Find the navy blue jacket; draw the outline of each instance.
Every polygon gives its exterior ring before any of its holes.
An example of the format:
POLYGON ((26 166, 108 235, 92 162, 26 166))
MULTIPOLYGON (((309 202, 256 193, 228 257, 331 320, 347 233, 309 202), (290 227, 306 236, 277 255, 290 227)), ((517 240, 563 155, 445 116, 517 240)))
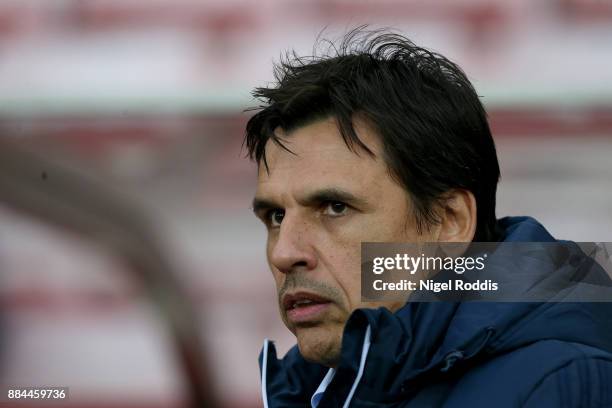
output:
MULTIPOLYGON (((335 374, 320 402, 318 407, 471 407, 538 407, 596 408, 612 407, 612 303, 565 303, 409 302, 394 314, 385 309, 360 309, 353 312, 345 327, 340 361, 335 374), (363 347, 366 334, 369 338, 369 348, 363 347)), ((273 344, 267 340, 259 359, 262 372, 262 394, 265 407, 310 407, 310 399, 329 368, 304 361, 295 345, 283 359, 278 360, 273 344)), ((526 217, 515 217, 499 220, 504 232, 503 241, 530 242, 555 242, 551 235, 534 219, 526 217)))

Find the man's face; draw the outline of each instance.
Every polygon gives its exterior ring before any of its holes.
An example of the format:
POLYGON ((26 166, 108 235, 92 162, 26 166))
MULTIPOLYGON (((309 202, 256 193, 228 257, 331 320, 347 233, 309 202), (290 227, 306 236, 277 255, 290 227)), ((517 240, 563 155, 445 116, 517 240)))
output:
POLYGON ((354 123, 357 134, 376 156, 374 158, 361 149, 357 154, 350 151, 344 142, 333 119, 326 119, 301 127, 288 134, 277 131, 294 155, 271 141, 265 146, 269 171, 260 163, 254 210, 268 228, 267 257, 277 288, 280 313, 285 324, 296 336, 300 352, 306 359, 332 367, 338 363, 344 326, 353 309, 385 306, 394 311, 402 305, 397 303, 367 303, 361 301, 360 284, 360 242, 384 241, 405 242, 426 241, 429 237, 417 234, 408 194, 391 176, 383 158, 382 147, 377 135, 362 121, 354 123))

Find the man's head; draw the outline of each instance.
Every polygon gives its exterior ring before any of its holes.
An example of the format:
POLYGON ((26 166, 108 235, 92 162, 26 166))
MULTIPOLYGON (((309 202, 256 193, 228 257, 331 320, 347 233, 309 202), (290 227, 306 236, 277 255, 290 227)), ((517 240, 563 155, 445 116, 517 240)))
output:
POLYGON ((301 354, 307 359, 331 366, 338 362, 344 323, 356 308, 384 306, 394 311, 402 305, 395 303, 362 303, 360 293, 360 242, 490 241, 495 239, 495 195, 499 169, 494 145, 483 108, 472 86, 459 67, 443 57, 418 47, 402 36, 356 30, 349 34, 330 56, 303 58, 292 55, 276 66, 277 83, 268 88, 257 88, 253 94, 266 104, 247 124, 246 142, 250 157, 258 162, 259 168, 254 210, 268 228, 267 257, 276 282, 283 321, 296 336, 301 354))

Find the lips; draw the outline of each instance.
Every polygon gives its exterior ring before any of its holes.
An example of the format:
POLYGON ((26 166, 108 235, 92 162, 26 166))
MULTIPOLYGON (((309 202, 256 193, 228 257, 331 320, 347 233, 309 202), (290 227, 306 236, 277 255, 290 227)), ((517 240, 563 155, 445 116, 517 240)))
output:
POLYGON ((320 318, 325 311, 331 304, 330 300, 321 296, 307 292, 297 292, 299 293, 285 295, 282 299, 282 305, 289 320, 294 323, 302 323, 311 322, 320 318))

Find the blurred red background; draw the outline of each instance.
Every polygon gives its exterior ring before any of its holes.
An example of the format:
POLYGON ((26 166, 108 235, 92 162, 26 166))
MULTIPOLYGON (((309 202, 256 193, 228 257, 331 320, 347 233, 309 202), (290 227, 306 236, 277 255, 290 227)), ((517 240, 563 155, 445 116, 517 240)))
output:
MULTIPOLYGON (((325 0, 206 1, 186 0, 13 0, 0 3, 0 136, 130 195, 151 218, 157 235, 199 316, 193 324, 200 329, 221 399, 228 408, 260 406, 257 354, 265 336, 277 340, 282 353, 294 342, 278 318, 274 289, 264 258, 264 231, 248 208, 254 191, 255 169, 241 150, 246 108, 257 104, 249 95, 251 89, 272 81, 272 62, 287 48, 309 53, 319 32, 332 39, 358 24, 394 27, 416 42, 458 61, 473 81, 488 110, 503 172, 498 195, 498 216, 526 214, 539 218, 557 237, 582 241, 609 241, 612 224, 612 2, 600 0, 503 0, 375 1, 325 0)), ((11 207, 0 197, 0 382, 4 386, 69 386, 72 405, 86 407, 178 407, 187 400, 186 377, 158 311, 115 253, 11 207)), ((41 182, 51 182, 55 174, 40 166, 41 182)))

